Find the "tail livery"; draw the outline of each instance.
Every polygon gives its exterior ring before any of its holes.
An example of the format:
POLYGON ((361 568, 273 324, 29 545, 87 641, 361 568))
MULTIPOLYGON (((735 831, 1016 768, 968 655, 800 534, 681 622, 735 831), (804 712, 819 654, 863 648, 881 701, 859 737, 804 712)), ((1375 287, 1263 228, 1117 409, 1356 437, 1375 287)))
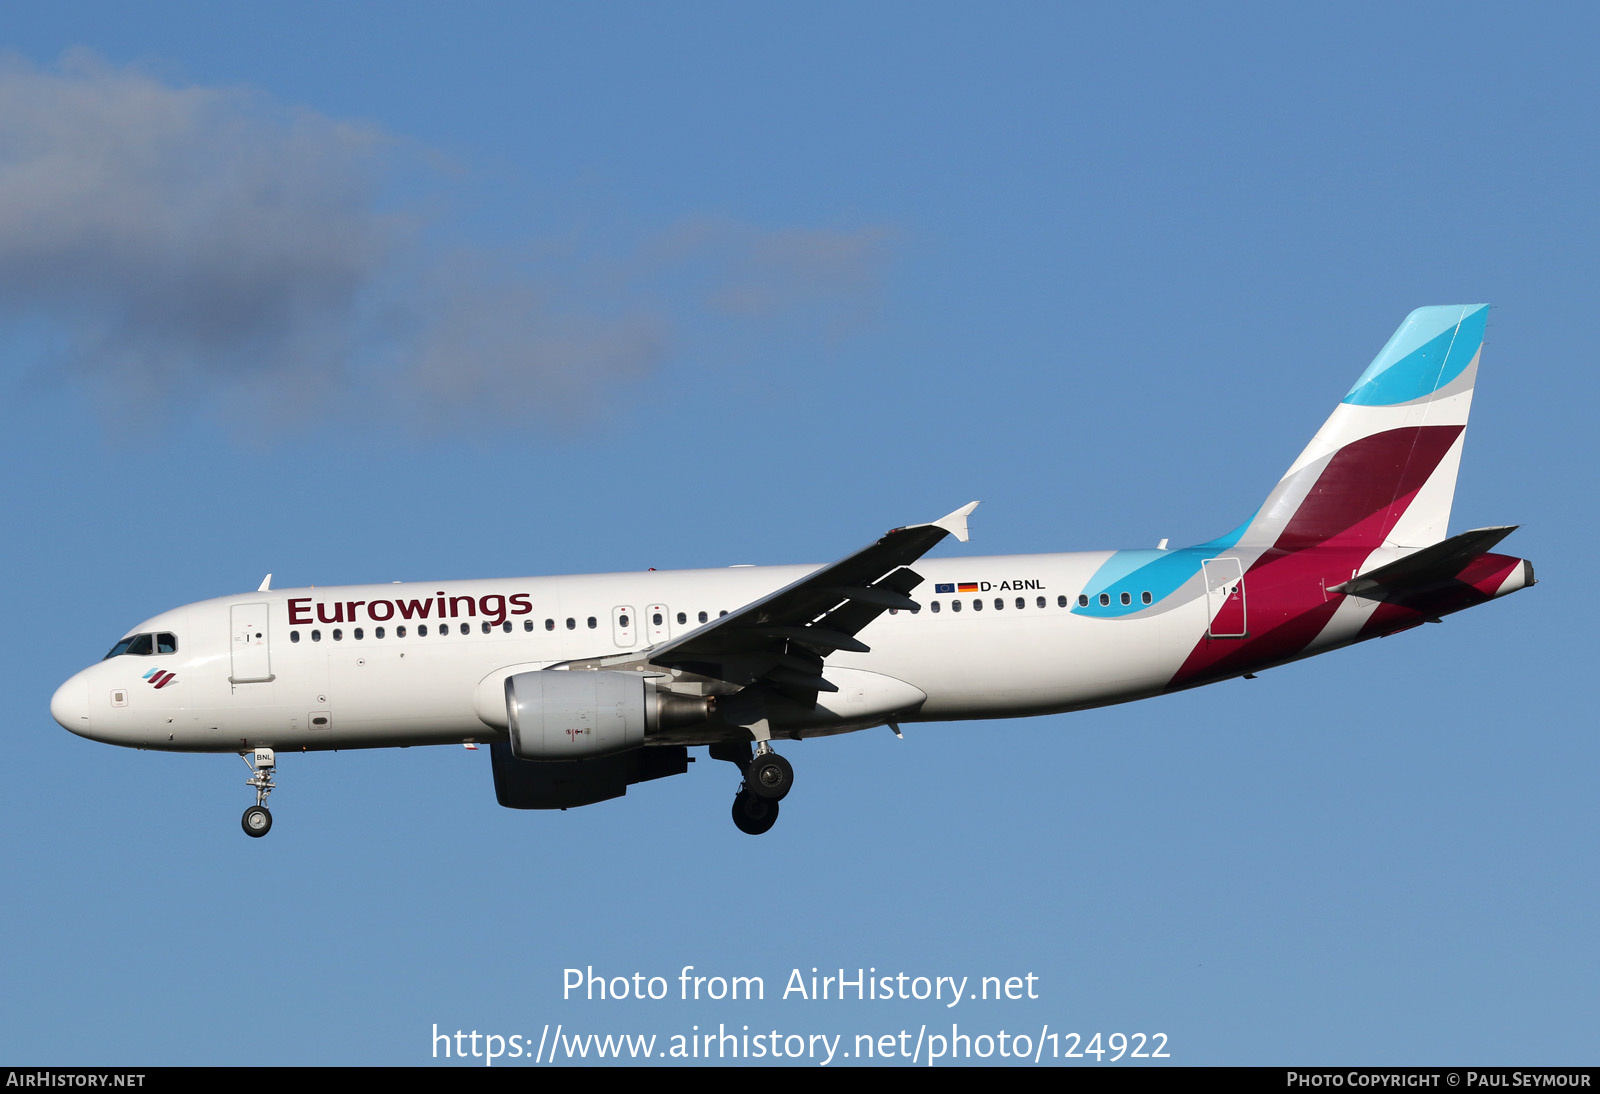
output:
POLYGON ((1488 305, 1420 307, 1408 316, 1272 492, 1241 538, 1240 544, 1290 550, 1321 545, 1406 551, 1434 544, 1445 537, 1488 312, 1488 305))
POLYGON ((1448 537, 1448 522, 1489 309, 1487 304, 1420 307, 1406 318, 1248 523, 1234 534, 1204 546, 1195 591, 1211 601, 1212 624, 1172 680, 1171 687, 1187 687, 1408 628, 1533 584, 1532 566, 1523 559, 1488 553, 1513 528, 1489 528, 1448 537))

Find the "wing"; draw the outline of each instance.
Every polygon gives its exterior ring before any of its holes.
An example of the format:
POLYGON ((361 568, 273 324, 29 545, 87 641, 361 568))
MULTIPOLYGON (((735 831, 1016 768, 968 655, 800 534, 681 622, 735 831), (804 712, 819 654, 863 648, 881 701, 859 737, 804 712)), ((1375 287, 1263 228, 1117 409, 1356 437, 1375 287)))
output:
POLYGON ((742 686, 765 682, 788 694, 814 701, 817 692, 839 690, 821 676, 824 657, 835 651, 869 652, 869 647, 854 636, 889 608, 916 610, 918 606, 908 595, 923 579, 908 567, 947 535, 967 541, 967 517, 979 503, 974 501, 937 521, 893 529, 876 542, 781 589, 643 654, 649 665, 680 670, 742 686))

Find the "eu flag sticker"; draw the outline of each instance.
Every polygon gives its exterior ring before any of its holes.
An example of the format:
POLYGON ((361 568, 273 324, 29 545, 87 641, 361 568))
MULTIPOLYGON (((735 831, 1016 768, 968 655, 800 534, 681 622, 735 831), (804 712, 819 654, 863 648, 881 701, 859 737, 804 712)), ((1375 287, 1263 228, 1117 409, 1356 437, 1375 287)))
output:
POLYGON ((954 583, 939 583, 935 585, 935 594, 952 594, 956 592, 954 583))

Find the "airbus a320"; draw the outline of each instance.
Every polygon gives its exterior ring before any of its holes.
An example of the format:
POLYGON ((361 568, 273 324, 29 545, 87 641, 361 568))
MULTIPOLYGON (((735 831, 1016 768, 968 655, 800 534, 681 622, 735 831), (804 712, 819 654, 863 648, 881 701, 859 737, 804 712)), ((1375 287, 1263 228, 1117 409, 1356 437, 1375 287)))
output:
POLYGON ((1492 550, 1514 527, 1486 527, 1449 536, 1447 527, 1488 312, 1487 305, 1421 307, 1408 316, 1256 512, 1226 535, 1189 547, 990 557, 924 557, 948 535, 965 542, 972 502, 933 522, 904 526, 832 564, 296 589, 259 589, 172 609, 139 625, 55 692, 50 711, 63 728, 92 740, 141 749, 241 754, 256 798, 241 819, 246 834, 266 835, 278 752, 487 742, 498 802, 513 809, 564 809, 621 797, 631 785, 685 772, 694 747, 739 768, 732 819, 747 834, 770 830, 795 776, 774 743, 905 723, 1045 715, 1126 702, 1241 676, 1421 624, 1535 584, 1531 563, 1492 550))

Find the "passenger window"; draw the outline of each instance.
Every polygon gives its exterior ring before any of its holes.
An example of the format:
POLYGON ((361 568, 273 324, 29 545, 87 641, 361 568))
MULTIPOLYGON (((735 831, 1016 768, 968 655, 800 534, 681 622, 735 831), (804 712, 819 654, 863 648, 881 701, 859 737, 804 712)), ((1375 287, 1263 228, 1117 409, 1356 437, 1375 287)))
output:
MULTIPOLYGON (((623 628, 627 628, 630 624, 630 620, 628 615, 625 613, 619 616, 618 621, 619 625, 623 628)), ((659 616, 657 616, 657 621, 659 624, 659 616)))
POLYGON ((407 635, 407 630, 406 626, 402 625, 396 628, 396 638, 405 638, 407 635))
POLYGON ((512 633, 513 627, 511 621, 507 620, 502 623, 502 631, 505 633, 512 633))
POLYGON ((342 633, 342 629, 335 628, 331 633, 331 636, 334 641, 341 641, 343 636, 342 633))
POLYGON ((719 613, 719 618, 727 615, 729 611, 725 610, 721 610, 719 613))
POLYGON ((592 630, 597 628, 597 618, 592 616, 587 618, 587 627, 592 630))
POLYGON ((1148 590, 1141 593, 1141 597, 1143 604, 1148 605, 1152 603, 1152 595, 1148 590))
POLYGON ((426 637, 428 633, 428 626, 424 624, 418 626, 418 633, 419 637, 426 637))
POLYGON ((687 620, 686 613, 679 611, 676 616, 677 623, 680 625, 685 625, 687 620))
POLYGON ((941 609, 940 601, 932 601, 930 607, 931 612, 935 614, 940 613, 941 609))
POLYGON ((374 635, 376 639, 383 639, 385 636, 385 628, 381 626, 375 628, 374 635))
POLYGON ((1018 597, 1015 601, 1015 607, 1019 610, 1025 609, 1026 602, 1024 598, 1018 597))
POLYGON ((298 643, 300 640, 300 633, 296 630, 290 632, 290 637, 291 643, 298 643))
POLYGON ((652 613, 652 626, 658 627, 663 624, 663 618, 660 612, 652 613))
POLYGON ((1110 602, 1109 594, 1105 593, 1100 593, 1098 599, 1100 606, 1109 606, 1110 602))
POLYGON ((1125 591, 1120 594, 1120 601, 1122 605, 1127 606, 1131 604, 1132 600, 1131 593, 1125 591))
POLYGON ((526 619, 524 622, 524 628, 525 632, 532 632, 534 629, 534 625, 532 619, 526 619))
MULTIPOLYGON (((1037 598, 1036 605, 1038 608, 1042 609, 1046 607, 1046 598, 1042 596, 1037 598)), ((1061 598, 1063 608, 1065 605, 1065 597, 1061 598)))
POLYGON ((465 622, 461 623, 459 628, 462 635, 466 635, 470 634, 470 624, 465 622))
MULTIPOLYGON (((1078 597, 1078 607, 1087 607, 1089 603, 1089 597, 1085 594, 1080 594, 1078 597)), ((1058 598, 1063 601, 1062 606, 1065 606, 1065 597, 1058 598)))
POLYGON ((320 630, 313 629, 310 633, 311 639, 314 642, 320 642, 322 636, 320 630))
POLYGON ((995 610, 999 611, 1004 609, 1005 603, 1003 598, 995 598, 994 604, 995 610))
POLYGON ((491 623, 486 620, 482 622, 481 627, 482 633, 487 634, 491 632, 491 623))
POLYGON ((974 611, 981 611, 983 607, 983 603, 981 599, 975 598, 972 602, 972 607, 974 611))
POLYGON ((962 609, 962 602, 959 600, 953 600, 951 604, 951 612, 960 612, 962 609))
POLYGON ((708 622, 708 617, 707 612, 701 610, 698 614, 698 621, 702 624, 708 622))
POLYGON ((364 637, 364 630, 361 628, 355 628, 353 632, 353 639, 360 640, 364 637))
POLYGON ((552 632, 555 628, 555 620, 551 618, 547 618, 545 622, 545 629, 552 632))

